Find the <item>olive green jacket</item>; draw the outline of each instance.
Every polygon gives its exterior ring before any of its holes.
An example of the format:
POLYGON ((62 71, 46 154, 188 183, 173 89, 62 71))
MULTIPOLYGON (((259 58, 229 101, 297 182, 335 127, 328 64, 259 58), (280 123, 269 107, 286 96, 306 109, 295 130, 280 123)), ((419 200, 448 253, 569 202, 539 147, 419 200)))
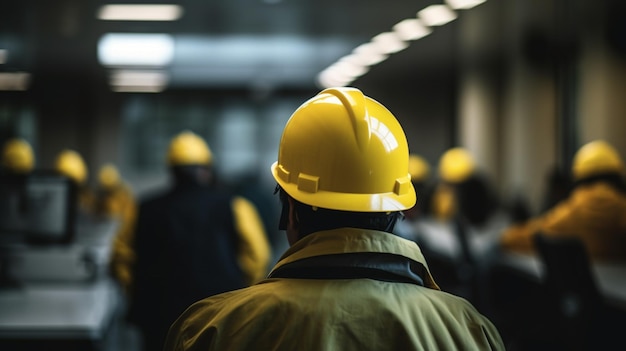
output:
POLYGON ((464 299, 441 291, 433 280, 420 249, 415 243, 385 232, 348 228, 312 233, 295 243, 283 256, 266 279, 251 287, 214 296, 195 303, 185 311, 171 327, 164 350, 442 350, 504 350, 502 339, 493 324, 464 299))

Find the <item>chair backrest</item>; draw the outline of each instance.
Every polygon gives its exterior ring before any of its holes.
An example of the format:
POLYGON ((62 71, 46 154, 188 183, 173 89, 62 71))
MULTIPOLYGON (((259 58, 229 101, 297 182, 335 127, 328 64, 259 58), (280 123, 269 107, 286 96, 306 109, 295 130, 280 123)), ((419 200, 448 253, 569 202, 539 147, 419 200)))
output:
POLYGON ((533 237, 535 246, 544 266, 544 273, 543 280, 546 296, 542 309, 545 314, 546 321, 556 338, 570 350, 587 350, 592 342, 591 330, 598 322, 604 308, 604 304, 598 286, 596 282, 587 250, 583 241, 575 236, 549 236, 539 232, 533 237))
POLYGON ((561 293, 574 292, 581 294, 588 298, 600 298, 599 290, 593 273, 590 259, 584 243, 581 239, 573 236, 549 236, 539 232, 534 237, 534 243, 544 266, 544 281, 547 287, 555 292, 561 293))

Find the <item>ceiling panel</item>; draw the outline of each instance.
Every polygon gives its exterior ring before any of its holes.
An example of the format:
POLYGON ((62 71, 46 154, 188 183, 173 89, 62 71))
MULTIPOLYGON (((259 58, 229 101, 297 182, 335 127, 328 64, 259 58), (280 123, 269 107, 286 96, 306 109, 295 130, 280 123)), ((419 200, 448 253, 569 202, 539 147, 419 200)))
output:
MULTIPOLYGON (((34 76, 61 75, 66 71, 69 76, 92 75, 105 84, 109 69, 98 62, 98 42, 106 33, 168 33, 174 37, 176 52, 171 64, 161 68, 169 73, 172 87, 195 88, 245 87, 259 85, 281 88, 314 87, 316 74, 359 45, 368 41, 375 35, 391 29, 393 25, 404 19, 414 17, 418 11, 429 5, 443 2, 426 0, 404 1, 374 0, 213 0, 187 0, 175 2, 183 6, 184 12, 179 20, 172 22, 103 21, 96 19, 96 13, 101 5, 114 2, 87 0, 26 0, 18 2, 4 0, 0 6, 0 47, 8 48, 8 61, 0 67, 0 71, 31 71, 34 76)), ((439 28, 430 36, 412 44, 409 48, 370 70, 369 75, 388 79, 392 76, 403 76, 419 67, 426 70, 439 69, 445 72, 454 62, 455 32, 453 23, 445 28, 439 28)), ((139 3, 148 1, 116 1, 113 3, 139 3)))

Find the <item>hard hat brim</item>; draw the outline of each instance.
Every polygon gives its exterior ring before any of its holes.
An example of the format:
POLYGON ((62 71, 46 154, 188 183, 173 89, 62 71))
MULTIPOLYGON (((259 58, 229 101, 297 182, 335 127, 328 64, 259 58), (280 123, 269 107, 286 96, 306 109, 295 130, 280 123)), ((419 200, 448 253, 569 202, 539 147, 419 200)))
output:
POLYGON ((337 193, 325 191, 318 191, 314 193, 309 193, 299 190, 297 184, 285 182, 278 174, 278 163, 276 160, 271 167, 271 171, 274 178, 281 187, 292 197, 299 202, 312 206, 333 210, 356 212, 393 212, 406 210, 414 206, 417 200, 415 191, 412 184, 409 182, 411 190, 401 195, 391 192, 375 194, 341 193, 337 193))

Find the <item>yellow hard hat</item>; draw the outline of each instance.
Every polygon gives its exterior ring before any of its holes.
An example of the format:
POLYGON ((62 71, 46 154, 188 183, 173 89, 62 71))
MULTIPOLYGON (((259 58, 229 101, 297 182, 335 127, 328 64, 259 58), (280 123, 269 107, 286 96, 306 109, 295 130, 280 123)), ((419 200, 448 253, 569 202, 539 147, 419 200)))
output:
POLYGON ((101 167, 99 171, 98 178, 99 186, 106 189, 110 189, 113 188, 119 184, 121 179, 119 173, 117 169, 113 164, 107 163, 101 167))
POLYGON ((208 146, 204 140, 195 133, 188 131, 184 131, 174 137, 170 143, 167 158, 168 165, 173 166, 196 165, 209 165, 212 160, 212 154, 208 146))
POLYGON ((418 155, 414 154, 409 154, 409 173, 413 182, 422 182, 427 180, 430 174, 430 167, 427 161, 422 157, 418 155))
POLYGON ((596 140, 583 145, 577 152, 574 157, 572 170, 574 179, 578 180, 592 176, 608 173, 624 173, 625 169, 624 164, 618 152, 610 144, 603 140, 596 140))
POLYGON ((461 147, 457 147, 447 150, 441 157, 439 164, 439 171, 441 178, 445 181, 452 183, 457 183, 462 182, 469 178, 475 172, 475 163, 473 158, 469 151, 461 147))
POLYGON ((7 141, 4 146, 2 157, 2 166, 16 173, 29 173, 34 167, 34 155, 30 144, 26 141, 22 139, 16 138, 7 141))
POLYGON ((80 154, 73 150, 66 149, 61 152, 57 157, 55 165, 55 169, 59 172, 67 176, 72 179, 78 184, 82 184, 86 181, 88 173, 87 168, 80 154))
POLYGON ((304 204, 327 209, 360 212, 376 212, 399 211, 411 208, 416 203, 416 196, 408 171, 408 145, 403 129, 391 112, 378 102, 366 96, 358 88, 327 88, 304 103, 292 114, 285 127, 279 144, 278 161, 271 166, 273 177, 290 196, 304 204))

